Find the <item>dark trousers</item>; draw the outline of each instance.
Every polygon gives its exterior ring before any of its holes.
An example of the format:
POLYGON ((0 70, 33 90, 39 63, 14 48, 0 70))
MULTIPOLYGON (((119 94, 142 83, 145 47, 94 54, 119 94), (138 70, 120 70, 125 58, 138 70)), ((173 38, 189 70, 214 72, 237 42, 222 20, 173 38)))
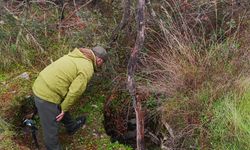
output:
MULTIPOLYGON (((59 105, 43 100, 36 96, 34 96, 35 102, 35 104, 37 108, 40 121, 43 131, 44 140, 47 150, 60 150, 61 148, 58 138, 58 129, 59 125, 57 121, 56 120, 56 116, 60 114, 61 112, 59 105)), ((65 112, 65 114, 61 122, 63 123, 67 130, 67 131, 71 131, 75 126, 75 121, 73 120, 68 112, 65 112)))

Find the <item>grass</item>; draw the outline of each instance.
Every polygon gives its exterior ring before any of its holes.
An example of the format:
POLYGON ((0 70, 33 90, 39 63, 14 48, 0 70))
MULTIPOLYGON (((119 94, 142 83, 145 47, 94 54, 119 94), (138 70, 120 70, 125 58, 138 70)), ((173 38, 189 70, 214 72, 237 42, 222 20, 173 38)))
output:
POLYGON ((0 117, 0 149, 6 150, 9 149, 17 149, 17 148, 16 144, 12 141, 12 138, 15 133, 14 132, 10 130, 10 124, 5 121, 5 120, 0 117))
POLYGON ((218 102, 214 103, 212 111, 213 115, 214 114, 212 119, 210 123, 208 125, 210 133, 210 141, 213 149, 236 149, 234 150, 248 149, 250 146, 249 140, 250 136, 250 101, 249 103, 250 95, 250 89, 249 89, 242 94, 244 95, 240 95, 240 96, 235 93, 225 95, 225 96, 218 100, 218 102))
POLYGON ((244 12, 232 7, 223 1, 213 3, 207 0, 203 0, 202 4, 197 1, 191 1, 179 4, 180 1, 163 1, 161 8, 158 12, 159 25, 155 27, 154 24, 147 29, 148 33, 146 45, 147 51, 143 52, 141 59, 142 64, 139 75, 145 78, 149 85, 139 87, 154 93, 167 95, 166 98, 161 99, 162 105, 158 108, 162 116, 162 135, 166 135, 161 139, 168 139, 161 145, 174 149, 190 149, 190 147, 197 149, 249 149, 249 145, 247 142, 249 138, 249 108, 247 101, 241 93, 235 83, 240 76, 249 76, 249 47, 244 43, 250 43, 241 39, 248 39, 249 25, 243 18, 250 18, 244 12), (199 14, 202 12, 205 18, 198 18, 193 14, 199 14), (174 137, 169 136, 170 128, 173 131, 174 137), (230 16, 229 12, 235 14, 230 16), (196 22, 194 26, 191 25, 196 22), (165 125, 166 122, 169 126, 165 125))
MULTIPOLYGON (((249 102, 250 96, 249 91, 238 92, 233 84, 237 79, 239 75, 243 75, 249 69, 248 42, 242 48, 242 43, 235 37, 236 33, 242 34, 244 30, 239 24, 241 18, 238 14, 238 9, 227 4, 223 1, 212 3, 208 0, 203 0, 202 2, 194 1, 183 2, 180 6, 178 1, 163 1, 159 7, 159 16, 162 20, 161 25, 155 29, 150 24, 147 29, 146 47, 139 65, 146 65, 141 70, 148 84, 144 88, 146 92, 152 90, 155 96, 149 96, 149 100, 144 105, 154 113, 161 109, 162 120, 158 119, 162 127, 164 122, 168 123, 176 138, 169 137, 170 129, 163 127, 162 132, 156 131, 161 135, 163 141, 162 145, 172 148, 179 148, 188 149, 192 147, 199 149, 249 149, 249 102), (237 28, 240 32, 234 32, 237 28), (161 99, 159 95, 165 95, 161 99), (156 108, 161 104, 160 109, 156 108)), ((0 88, 1 110, 0 115, 2 119, 11 118, 7 123, 0 120, 0 126, 5 129, 0 131, 0 149, 22 149, 18 142, 23 140, 21 135, 16 135, 12 127, 11 115, 16 117, 20 114, 12 112, 17 110, 26 95, 32 93, 31 86, 39 71, 52 61, 65 54, 73 48, 79 46, 91 47, 98 44, 105 47, 121 13, 117 2, 115 2, 116 11, 99 8, 102 13, 97 10, 82 9, 64 22, 58 22, 59 14, 56 7, 49 5, 44 6, 33 3, 29 9, 30 16, 25 17, 26 8, 21 5, 18 9, 9 5, 10 11, 0 10, 5 15, 0 15, 0 61, 0 88), (31 80, 13 79, 18 75, 27 70, 31 76, 31 80), (17 137, 16 142, 12 137, 17 137)), ((110 138, 106 135, 103 125, 103 106, 111 84, 110 78, 125 72, 129 50, 133 42, 133 30, 133 20, 124 33, 129 32, 129 37, 119 36, 118 40, 109 51, 111 55, 111 63, 107 71, 103 74, 97 74, 98 78, 93 79, 83 97, 72 110, 73 117, 84 114, 88 116, 86 128, 76 134, 73 138, 65 135, 63 129, 60 138, 65 149, 84 149, 131 150, 129 146, 111 142, 110 138)), ((75 9, 69 6, 66 10, 66 17, 75 9)), ((119 106, 120 102, 114 101, 112 105, 119 106)), ((250 37, 241 36, 246 40, 250 37)), ((127 100, 120 94, 121 99, 127 100)))
MULTIPOLYGON (((162 112, 163 116, 163 122, 167 122, 170 126, 170 128, 174 131, 175 139, 175 147, 181 147, 185 149, 191 146, 200 149, 214 149, 218 150, 225 149, 230 149, 236 150, 249 149, 250 145, 249 143, 250 133, 250 101, 249 103, 250 95, 250 90, 248 85, 244 85, 244 90, 241 92, 239 92, 237 85, 234 90, 230 91, 225 91, 215 96, 216 91, 214 88, 208 87, 201 89, 193 98, 180 96, 169 99, 167 103, 166 102, 163 108, 165 110, 162 112)), ((163 133, 168 133, 169 131, 163 128, 163 133)))
POLYGON ((5 80, 6 78, 5 74, 0 74, 0 82, 6 81, 5 80))

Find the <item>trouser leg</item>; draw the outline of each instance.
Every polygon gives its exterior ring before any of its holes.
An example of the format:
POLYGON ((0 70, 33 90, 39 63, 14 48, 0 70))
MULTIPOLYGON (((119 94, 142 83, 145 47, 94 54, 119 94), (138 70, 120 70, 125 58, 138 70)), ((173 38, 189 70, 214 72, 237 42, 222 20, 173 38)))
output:
POLYGON ((64 116, 62 120, 62 122, 64 125, 67 131, 70 132, 75 128, 76 124, 75 120, 73 119, 72 118, 69 112, 65 112, 64 116))
POLYGON ((58 138, 58 122, 56 122, 56 117, 59 113, 60 115, 60 110, 58 109, 58 105, 45 101, 35 96, 35 104, 37 108, 40 119, 41 127, 42 125, 44 139, 47 150, 61 150, 58 138))

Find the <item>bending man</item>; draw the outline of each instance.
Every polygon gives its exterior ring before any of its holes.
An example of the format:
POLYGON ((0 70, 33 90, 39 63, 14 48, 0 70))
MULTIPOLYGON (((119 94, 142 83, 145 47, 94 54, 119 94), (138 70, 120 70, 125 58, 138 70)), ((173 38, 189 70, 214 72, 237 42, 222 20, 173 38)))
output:
POLYGON ((107 59, 107 52, 103 47, 97 46, 92 49, 82 48, 75 48, 73 51, 57 60, 48 66, 43 70, 39 74, 33 85, 32 89, 35 96, 35 102, 39 115, 44 137, 45 145, 48 150, 59 150, 61 149, 58 138, 58 123, 62 122, 66 128, 67 132, 71 135, 75 133, 78 129, 82 127, 85 122, 85 117, 79 117, 74 120, 71 117, 68 110, 83 93, 85 91, 87 84, 90 80, 93 74, 96 67, 100 67, 107 59))

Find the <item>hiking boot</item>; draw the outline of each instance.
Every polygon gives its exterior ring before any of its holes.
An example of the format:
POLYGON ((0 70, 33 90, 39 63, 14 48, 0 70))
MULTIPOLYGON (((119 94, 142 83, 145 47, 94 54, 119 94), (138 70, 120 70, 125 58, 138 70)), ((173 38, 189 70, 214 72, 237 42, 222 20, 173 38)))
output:
POLYGON ((76 122, 75 126, 72 130, 68 130, 68 134, 71 135, 75 134, 78 130, 79 129, 82 127, 84 126, 82 125, 84 125, 86 121, 86 117, 85 116, 81 116, 81 117, 76 118, 76 122))

